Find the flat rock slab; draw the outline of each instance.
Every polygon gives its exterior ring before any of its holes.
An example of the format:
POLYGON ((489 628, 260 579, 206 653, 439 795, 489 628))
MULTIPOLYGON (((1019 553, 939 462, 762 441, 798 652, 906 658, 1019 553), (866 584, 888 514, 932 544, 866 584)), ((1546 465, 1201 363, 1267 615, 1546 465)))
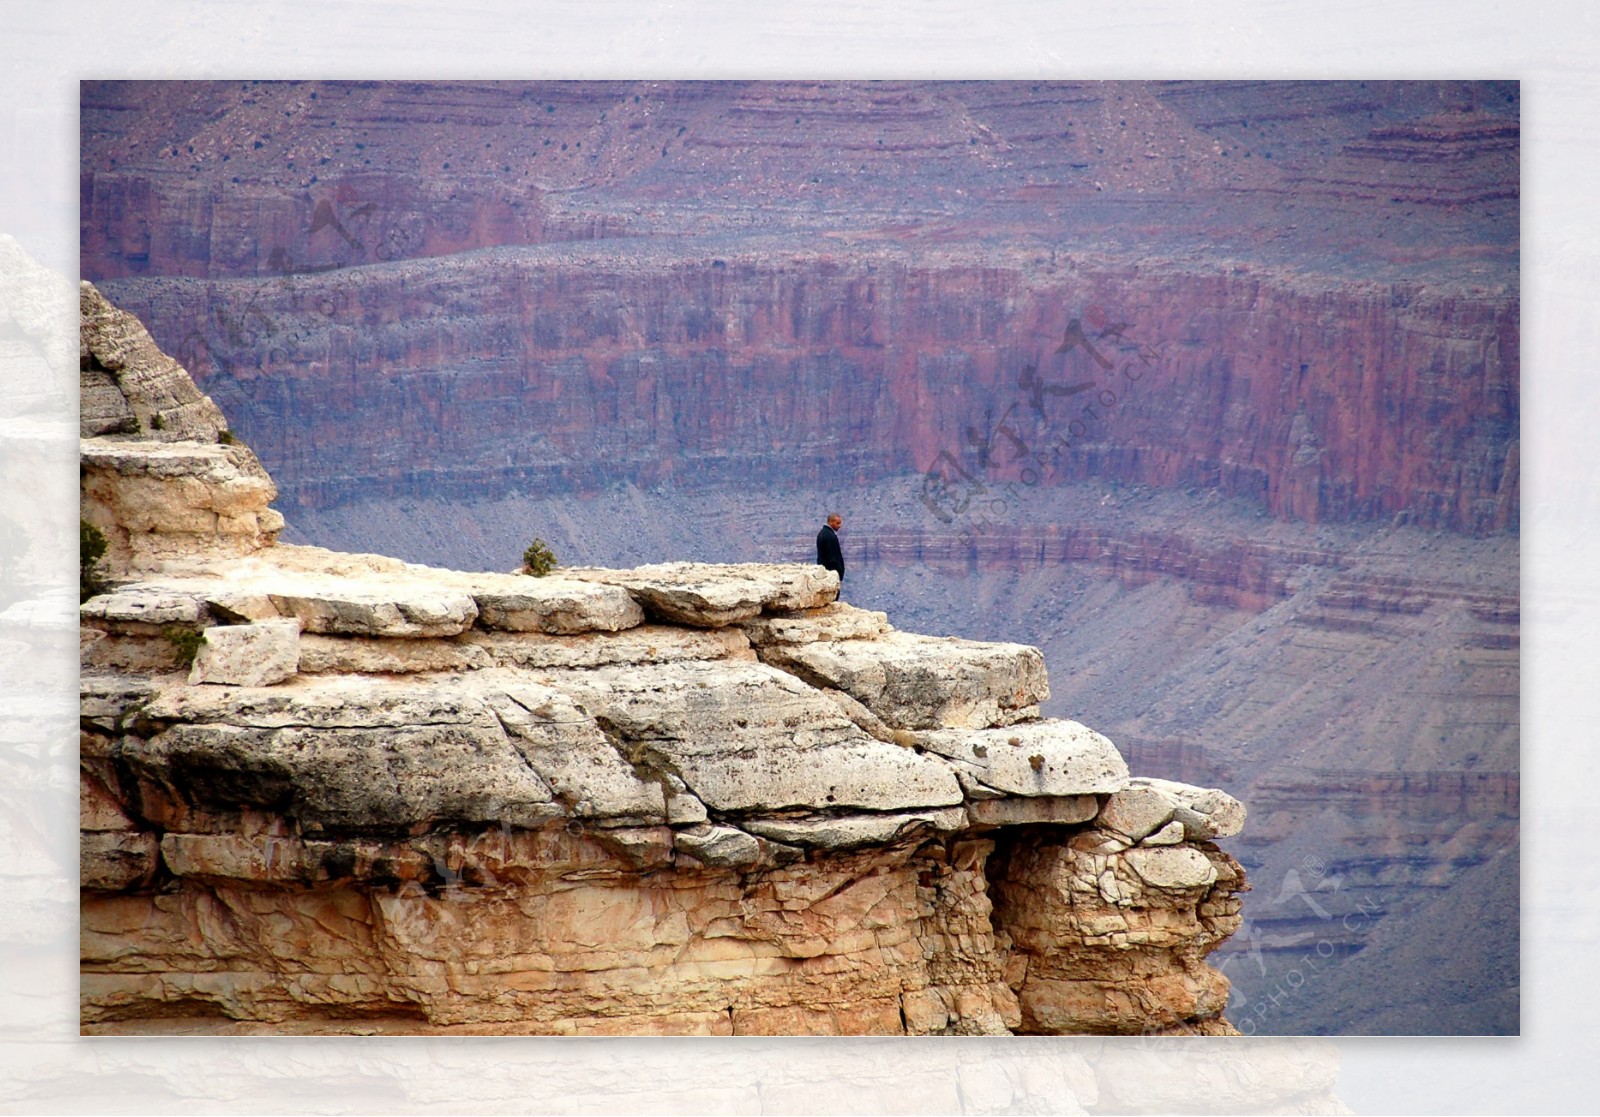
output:
POLYGON ((959 830, 967 824, 966 813, 959 806, 932 811, 883 814, 864 814, 809 819, 745 820, 742 824, 749 832, 778 842, 807 848, 840 849, 871 845, 887 845, 904 838, 913 838, 959 830))
POLYGON ((96 438, 80 442, 80 461, 86 498, 103 498, 116 513, 116 525, 128 531, 216 532, 218 514, 263 510, 277 494, 275 486, 253 453, 244 445, 193 441, 114 440, 96 438), (103 488, 96 479, 116 477, 120 486, 114 490, 103 488))
POLYGON ((477 605, 479 626, 504 631, 561 634, 622 631, 644 623, 644 611, 625 588, 557 575, 543 577, 497 574, 466 574, 440 571, 434 578, 438 584, 458 587, 471 596, 477 605))
POLYGON ((790 672, 814 686, 840 689, 858 700, 891 727, 907 729, 978 728, 1003 725, 1037 716, 1037 704, 1050 695, 1041 651, 1021 644, 983 642, 891 632, 880 637, 795 645, 773 644, 757 649, 762 661, 790 672))
POLYGON ((789 611, 816 608, 834 601, 838 591, 838 575, 812 564, 711 564, 680 562, 642 566, 628 571, 596 568, 572 568, 561 571, 565 577, 624 587, 653 620, 704 627, 720 627, 756 617, 764 611, 789 611))
POLYGON ((471 628, 479 612, 471 593, 406 569, 361 571, 303 569, 303 564, 288 566, 258 558, 219 565, 209 576, 182 575, 148 580, 109 596, 122 599, 135 592, 148 597, 193 598, 222 616, 256 621, 292 618, 300 622, 302 632, 369 637, 440 637, 456 635, 471 628))
POLYGON ((92 597, 81 605, 79 612, 82 621, 114 629, 129 626, 198 625, 203 618, 205 607, 203 597, 194 593, 166 588, 158 584, 135 583, 121 587, 116 591, 92 597))
POLYGON ((759 646, 774 644, 805 644, 823 641, 874 638, 892 630, 886 613, 862 609, 836 601, 822 607, 788 613, 763 615, 740 624, 752 644, 759 646))
POLYGON ((1009 797, 995 799, 974 799, 967 804, 967 814, 974 825, 1000 826, 1042 824, 1075 824, 1093 819, 1099 808, 1099 798, 1093 795, 1009 797))
POLYGON ((84 727, 112 733, 129 712, 145 704, 159 689, 159 682, 144 674, 132 675, 119 672, 82 671, 79 678, 80 720, 84 727))
POLYGON ((720 826, 706 826, 697 831, 678 832, 673 840, 676 848, 709 866, 735 868, 753 866, 762 860, 761 842, 750 834, 735 828, 720 826))
POLYGON ((713 811, 755 813, 800 807, 824 811, 855 809, 890 811, 960 804, 962 792, 949 765, 911 750, 872 739, 843 715, 836 704, 790 675, 755 662, 712 661, 551 672, 544 676, 551 686, 568 693, 642 764, 675 774, 713 811))
POLYGON ((384 680, 301 678, 270 689, 178 685, 152 698, 143 714, 161 730, 148 738, 125 737, 116 754, 140 782, 173 800, 211 811, 251 807, 281 812, 309 828, 367 829, 381 834, 449 823, 536 825, 566 814, 549 787, 510 740, 489 705, 458 687, 403 685, 384 680))
POLYGON ((81 831, 80 836, 80 888, 113 891, 143 886, 149 882, 156 870, 158 854, 158 837, 151 832, 81 831))
POLYGON ((305 577, 290 579, 268 589, 268 596, 281 615, 298 619, 304 632, 387 637, 435 637, 456 635, 471 627, 477 616, 477 607, 472 597, 464 593, 422 585, 389 584, 366 584, 348 579, 305 577))
POLYGON ((485 649, 457 638, 424 639, 408 638, 371 638, 309 634, 300 637, 300 671, 315 674, 391 674, 456 673, 493 667, 495 661, 485 649))
POLYGON ((627 664, 645 664, 692 660, 710 660, 734 657, 754 659, 748 640, 737 628, 693 629, 663 625, 647 624, 612 634, 545 635, 540 633, 472 632, 462 638, 497 665, 505 667, 540 668, 587 668, 627 664))
POLYGON ((1127 764, 1108 738, 1076 722, 1052 719, 999 728, 973 731, 950 730, 921 733, 916 736, 920 746, 947 759, 978 784, 1010 796, 1076 796, 1106 794, 1117 791, 1128 783, 1127 764))

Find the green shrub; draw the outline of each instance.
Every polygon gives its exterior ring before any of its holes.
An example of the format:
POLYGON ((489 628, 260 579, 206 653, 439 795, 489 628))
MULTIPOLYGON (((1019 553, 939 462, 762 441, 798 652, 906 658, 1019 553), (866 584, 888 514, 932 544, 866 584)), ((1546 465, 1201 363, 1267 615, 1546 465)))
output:
POLYGON ((102 531, 80 517, 80 603, 103 592, 107 587, 100 573, 99 564, 108 547, 108 542, 102 531))
POLYGON ((234 445, 239 441, 231 431, 227 429, 223 429, 218 432, 218 443, 225 445, 234 445))
POLYGON ((523 554, 523 574, 541 577, 549 574, 559 566, 557 558, 545 542, 540 538, 535 538, 523 554))
POLYGON ((207 642, 202 631, 173 624, 163 630, 163 635, 174 648, 181 666, 187 667, 192 665, 200 647, 207 642))

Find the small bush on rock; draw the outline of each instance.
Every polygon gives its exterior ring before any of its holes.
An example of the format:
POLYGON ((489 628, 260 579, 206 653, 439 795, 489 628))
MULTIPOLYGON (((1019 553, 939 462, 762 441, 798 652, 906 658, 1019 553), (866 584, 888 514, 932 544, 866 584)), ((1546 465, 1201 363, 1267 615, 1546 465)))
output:
POLYGON ((99 564, 107 549, 108 542, 104 534, 92 524, 80 517, 80 603, 103 592, 107 587, 100 573, 99 564))
POLYGON ((547 575, 556 569, 559 565, 557 558, 545 542, 540 538, 535 538, 524 552, 522 573, 539 577, 547 575))
POLYGON ((175 650, 180 665, 185 667, 192 666, 201 646, 207 642, 203 632, 198 630, 174 625, 164 629, 162 633, 175 650))

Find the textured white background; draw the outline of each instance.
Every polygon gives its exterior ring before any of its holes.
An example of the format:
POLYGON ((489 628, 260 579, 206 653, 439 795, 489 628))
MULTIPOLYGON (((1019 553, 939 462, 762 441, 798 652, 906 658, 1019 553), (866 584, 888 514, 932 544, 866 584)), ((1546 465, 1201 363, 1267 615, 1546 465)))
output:
POLYGON ((1600 746, 1600 674, 1591 640, 1600 629, 1600 477, 1597 466, 1600 228, 1592 209, 1600 144, 1600 38, 1593 4, 1278 0, 1250 3, 839 0, 761 4, 740 0, 567 0, 563 2, 264 0, 242 5, 205 0, 7 0, 0 20, 0 502, 35 536, 26 583, 48 576, 57 589, 0 617, 0 1109, 9 1112, 1048 1112, 1076 1110, 1234 1111, 1294 1081, 1311 1086, 1339 1064, 1338 1095, 1359 1112, 1595 1112, 1600 1026, 1589 1007, 1600 973, 1600 830, 1591 814, 1600 746), (1523 599, 1523 1038, 1516 1040, 1348 1040, 1337 1044, 1053 1041, 79 1040, 76 1035, 75 603, 70 582, 76 412, 75 344, 77 80, 110 77, 475 77, 509 78, 862 77, 1520 78, 1523 83, 1523 599))

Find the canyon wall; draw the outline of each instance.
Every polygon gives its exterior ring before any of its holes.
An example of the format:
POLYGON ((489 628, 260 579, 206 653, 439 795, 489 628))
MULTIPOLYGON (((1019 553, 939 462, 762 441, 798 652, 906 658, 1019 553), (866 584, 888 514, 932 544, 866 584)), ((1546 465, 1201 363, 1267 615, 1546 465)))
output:
POLYGON ((1032 473, 1054 485, 1092 477, 1240 496, 1287 520, 1409 522, 1480 534, 1514 530, 1519 510, 1515 87, 1390 83, 1289 86, 1207 83, 401 85, 208 83, 144 90, 109 82, 86 90, 82 270, 133 311, 229 411, 284 489, 286 510, 401 495, 453 498, 549 489, 873 479, 928 470, 943 485, 1032 473))
POLYGON ((570 568, 548 577, 451 571, 279 543, 270 481, 218 412, 138 325, 83 285, 83 515, 108 541, 82 602, 81 870, 82 1022, 86 1033, 232 1031, 596 1034, 1226 1034, 1227 981, 1203 961, 1239 924, 1244 872, 1215 842, 1242 829, 1245 809, 1221 790, 1133 777, 1110 741, 1081 724, 1038 715, 1049 688, 1037 649, 897 632, 881 614, 837 602, 838 577, 816 566, 668 564, 625 570, 570 568))
POLYGON ((1517 304, 1500 293, 1399 284, 1299 283, 1264 273, 1201 274, 1170 266, 1119 267, 1114 261, 962 260, 948 254, 857 248, 844 259, 803 248, 690 260, 620 241, 576 249, 491 250, 443 263, 404 263, 340 275, 257 282, 128 281, 115 287, 236 419, 287 493, 285 509, 401 495, 454 499, 530 490, 588 491, 625 481, 645 486, 872 480, 925 468, 938 487, 929 505, 948 520, 973 484, 1018 479, 1058 484, 1091 477, 1182 489, 1204 488, 1258 502, 1275 517, 1309 521, 1394 520, 1480 533, 1508 530, 1518 522, 1517 304), (1126 329, 1121 338, 1055 355, 1065 325, 1087 309, 1126 329))

